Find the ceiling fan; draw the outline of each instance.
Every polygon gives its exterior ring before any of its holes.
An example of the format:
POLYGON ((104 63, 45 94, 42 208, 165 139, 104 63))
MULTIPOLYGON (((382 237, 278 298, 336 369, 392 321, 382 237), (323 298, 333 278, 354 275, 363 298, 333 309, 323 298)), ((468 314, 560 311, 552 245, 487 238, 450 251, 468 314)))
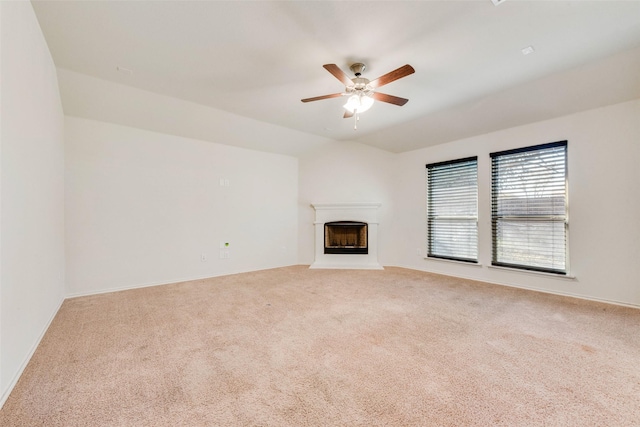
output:
POLYGON ((361 76, 366 67, 363 63, 356 63, 350 66, 350 70, 355 74, 355 78, 350 78, 335 64, 326 64, 322 66, 345 85, 345 91, 341 93, 337 93, 309 98, 301 99, 303 103, 345 96, 350 96, 344 107, 346 111, 343 117, 348 118, 355 115, 357 123, 358 114, 369 109, 375 100, 401 106, 407 103, 408 99, 382 93, 374 91, 378 88, 414 73, 415 71, 413 67, 407 64, 380 77, 372 81, 362 77, 361 76))

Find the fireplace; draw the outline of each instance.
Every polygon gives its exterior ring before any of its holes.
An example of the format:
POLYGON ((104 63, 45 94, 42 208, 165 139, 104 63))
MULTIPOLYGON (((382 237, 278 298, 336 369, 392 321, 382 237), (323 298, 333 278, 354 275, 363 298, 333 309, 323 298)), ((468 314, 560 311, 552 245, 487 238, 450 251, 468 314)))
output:
POLYGON ((317 203, 311 204, 315 211, 315 260, 309 268, 316 269, 384 269, 378 262, 378 210, 381 203, 359 202, 350 203, 317 203))
POLYGON ((367 244, 368 230, 367 224, 363 222, 351 221, 336 221, 324 223, 324 254, 368 254, 368 246, 367 244))

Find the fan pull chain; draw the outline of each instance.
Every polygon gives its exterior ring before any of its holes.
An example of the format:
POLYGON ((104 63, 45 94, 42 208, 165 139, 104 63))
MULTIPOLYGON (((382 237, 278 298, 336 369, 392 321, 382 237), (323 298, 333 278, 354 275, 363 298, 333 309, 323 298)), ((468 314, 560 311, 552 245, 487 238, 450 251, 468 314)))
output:
POLYGON ((356 110, 354 110, 354 130, 357 130, 357 123, 359 120, 359 115, 356 108, 356 110))

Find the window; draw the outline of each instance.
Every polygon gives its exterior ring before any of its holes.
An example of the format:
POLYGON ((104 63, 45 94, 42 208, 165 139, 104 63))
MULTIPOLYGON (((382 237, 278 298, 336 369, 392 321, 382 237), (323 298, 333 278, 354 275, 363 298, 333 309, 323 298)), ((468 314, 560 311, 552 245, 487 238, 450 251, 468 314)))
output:
POLYGON ((428 235, 427 256, 432 257, 471 262, 477 262, 477 157, 463 159, 426 165, 427 171, 427 219, 428 235))
POLYGON ((492 163, 492 215, 493 265, 511 267, 562 274, 567 273, 567 234, 568 226, 567 203, 567 141, 553 143, 506 151, 491 153, 492 163))

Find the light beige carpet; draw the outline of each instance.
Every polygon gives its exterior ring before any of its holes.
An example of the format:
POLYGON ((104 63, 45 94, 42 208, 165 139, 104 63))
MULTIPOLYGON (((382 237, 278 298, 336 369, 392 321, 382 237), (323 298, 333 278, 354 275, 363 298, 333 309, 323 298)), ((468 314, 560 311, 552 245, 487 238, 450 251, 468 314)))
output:
POLYGON ((640 426, 640 310, 577 300, 397 268, 375 271, 312 270, 299 266, 66 300, 0 414, 1 426, 494 426, 640 426))

